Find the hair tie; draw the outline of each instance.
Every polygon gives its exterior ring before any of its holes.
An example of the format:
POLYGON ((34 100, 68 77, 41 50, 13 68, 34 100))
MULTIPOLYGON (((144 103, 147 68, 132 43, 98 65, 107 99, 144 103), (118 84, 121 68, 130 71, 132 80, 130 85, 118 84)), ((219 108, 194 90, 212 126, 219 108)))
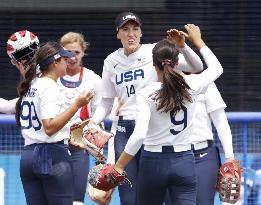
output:
POLYGON ((167 59, 166 59, 162 61, 161 64, 164 68, 164 65, 168 65, 172 67, 173 69, 175 65, 175 64, 173 60, 167 59))
POLYGON ((36 66, 36 75, 40 77, 42 73, 40 69, 40 65, 38 63, 36 66))

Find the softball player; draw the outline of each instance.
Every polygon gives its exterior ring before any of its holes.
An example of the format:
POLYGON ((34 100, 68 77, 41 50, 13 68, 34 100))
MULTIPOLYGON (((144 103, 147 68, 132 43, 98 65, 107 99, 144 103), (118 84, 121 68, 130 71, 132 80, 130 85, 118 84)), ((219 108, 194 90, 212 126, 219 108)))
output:
POLYGON ((193 121, 193 129, 191 135, 192 136, 193 150, 196 162, 197 188, 197 205, 205 205, 214 204, 214 200, 216 191, 216 187, 217 177, 220 165, 220 158, 218 148, 214 144, 213 138, 212 127, 212 121, 216 129, 225 153, 226 161, 234 159, 233 149, 232 142, 232 137, 231 132, 225 112, 226 105, 221 96, 214 82, 208 88, 205 94, 201 94, 197 97, 196 108, 196 112, 195 117, 193 121), (206 173, 205 170, 212 170, 206 173))
POLYGON ((25 78, 18 87, 19 97, 16 108, 16 116, 17 124, 21 126, 23 136, 25 140, 25 147, 21 154, 20 169, 20 174, 22 181, 27 203, 29 205, 41 204, 44 205, 71 205, 73 202, 73 180, 70 153, 68 147, 68 135, 64 135, 63 128, 74 115, 83 105, 88 103, 93 96, 93 91, 82 93, 70 107, 61 113, 62 105, 59 96, 59 89, 56 82, 59 77, 65 75, 67 65, 66 60, 74 56, 74 53, 64 50, 59 43, 53 42, 49 42, 43 46, 36 52, 35 56, 26 73, 25 78))
MULTIPOLYGON (((22 77, 24 77, 26 68, 29 64, 32 59, 32 58, 39 47, 39 40, 37 36, 33 33, 27 30, 22 30, 16 32, 9 37, 7 43, 7 53, 11 60, 11 62, 19 71, 22 77)), ((15 112, 15 106, 18 99, 16 98, 11 100, 7 100, 2 98, 0 98, 0 112, 7 114, 14 114, 15 112)))
POLYGON ((195 157, 196 161, 197 187, 197 205, 205 205, 214 204, 214 200, 216 188, 217 177, 220 165, 220 158, 218 148, 214 145, 212 129, 211 123, 212 121, 216 129, 224 150, 225 154, 226 160, 234 159, 231 130, 224 110, 227 107, 221 96, 215 84, 213 82, 208 88, 205 94, 200 94, 197 99, 196 107, 196 111, 195 118, 193 122, 193 130, 191 134, 193 142, 193 150, 195 157), (204 170, 208 170, 207 172, 204 170))
MULTIPOLYGON (((121 41, 123 48, 121 48, 112 53, 105 59, 102 76, 102 85, 101 96, 103 96, 101 104, 96 110, 92 118, 92 122, 98 124, 109 114, 115 97, 118 97, 119 103, 119 117, 117 129, 114 139, 115 158, 117 160, 123 151, 129 137, 132 133, 135 125, 135 119, 136 101, 135 95, 137 91, 154 82, 157 81, 157 74, 153 68, 152 55, 152 50, 155 44, 141 44, 140 40, 142 36, 141 25, 141 20, 136 14, 129 12, 123 12, 117 16, 115 23, 116 23, 117 38, 121 41)), ((195 52, 186 45, 183 36, 176 36, 175 40, 180 52, 178 68, 180 70, 195 72, 200 71, 204 68, 202 62, 195 52)), ((133 183, 133 187, 131 188, 127 185, 119 186, 119 192, 121 204, 128 205, 136 204, 136 187, 139 156, 138 154, 134 158, 125 169, 129 173, 128 177, 133 183)))
MULTIPOLYGON (((98 84, 100 77, 90 70, 86 68, 82 67, 82 58, 89 45, 89 43, 85 41, 83 36, 79 33, 69 32, 62 37, 60 42, 66 49, 75 52, 76 56, 67 60, 67 75, 61 78, 57 81, 60 88, 60 93, 62 97, 62 110, 67 109, 75 100, 81 92, 87 89, 93 89, 95 84, 98 84)), ((18 31, 9 38, 7 45, 7 52, 13 63, 19 70, 24 77, 25 66, 28 66, 34 53, 39 47, 39 40, 37 36, 27 31, 18 31), (32 54, 31 47, 35 49, 32 54)), ((86 188, 87 176, 89 169, 89 158, 87 153, 83 151, 77 150, 70 146, 70 150, 72 157, 72 162, 74 178, 74 194, 75 192, 74 200, 74 204, 83 204, 86 188)), ((73 124, 89 117, 99 102, 99 99, 95 96, 88 106, 85 106, 75 114, 68 124, 65 127, 64 131, 66 135, 69 135, 69 127, 73 124)), ((0 111, 6 113, 15 113, 15 105, 17 101, 17 98, 9 101, 4 99, 0 99, 1 104, 0 111)))
MULTIPOLYGON (((126 144, 124 151, 114 166, 117 171, 122 172, 129 161, 135 156, 142 145, 144 146, 141 155, 138 179, 138 204, 162 205, 167 190, 169 190, 170 196, 174 204, 181 205, 196 205, 196 184, 195 161, 191 145, 191 133, 193 128, 192 123, 194 119, 197 94, 203 92, 224 70, 216 57, 212 52, 205 44, 201 38, 200 28, 192 24, 185 25, 188 32, 188 37, 200 51, 208 67, 201 74, 187 76, 175 69, 178 62, 178 53, 174 45, 165 39, 156 44, 153 50, 153 61, 158 77, 159 82, 155 82, 141 90, 136 95, 137 100, 136 125, 133 133, 126 144)), ((172 28, 169 32, 169 40, 172 40, 172 36, 178 31, 172 28)))
MULTIPOLYGON (((89 43, 85 41, 83 34, 72 32, 68 32, 61 37, 60 41, 64 48, 75 53, 75 57, 67 60, 67 75, 59 78, 58 83, 61 97, 62 101, 61 100, 62 110, 66 110, 76 99, 79 95, 81 93, 85 90, 95 89, 100 82, 101 78, 96 74, 92 71, 82 66, 82 60, 89 45, 89 43)), ((84 203, 84 199, 86 190, 87 182, 87 178, 89 170, 89 156, 87 152, 74 147, 70 145, 70 151, 72 155, 72 162, 74 181, 74 201, 73 205, 80 205, 84 203)), ((70 130, 70 126, 73 124, 91 117, 92 113, 101 100, 96 94, 89 104, 84 106, 78 111, 75 114, 70 120, 63 130, 65 135, 69 136, 70 130)))

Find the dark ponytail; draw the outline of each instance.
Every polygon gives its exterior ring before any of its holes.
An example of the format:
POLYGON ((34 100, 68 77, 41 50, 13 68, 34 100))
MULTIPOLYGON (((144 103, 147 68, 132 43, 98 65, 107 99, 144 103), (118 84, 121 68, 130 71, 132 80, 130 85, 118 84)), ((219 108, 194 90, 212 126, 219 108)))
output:
POLYGON ((176 72, 174 68, 178 63, 178 55, 179 53, 174 44, 167 39, 163 39, 156 44, 152 51, 153 55, 153 62, 156 67, 163 73, 162 85, 161 89, 155 92, 154 98, 157 102, 157 111, 161 110, 163 112, 172 112, 175 114, 182 109, 185 102, 186 101, 192 102, 192 98, 189 92, 190 88, 184 79, 180 74, 176 72))
POLYGON ((61 47, 59 43, 55 42, 49 42, 44 45, 45 46, 40 47, 36 53, 35 54, 30 65, 29 65, 27 70, 25 74, 25 78, 23 80, 17 87, 19 98, 16 104, 16 112, 15 116, 17 125, 20 126, 21 105, 23 97, 27 94, 30 88, 31 84, 31 83, 36 76, 37 78, 37 72, 39 72, 39 71, 43 73, 48 71, 49 67, 50 66, 41 67, 40 68, 39 63, 50 56, 51 56, 58 52, 60 48, 61 47))

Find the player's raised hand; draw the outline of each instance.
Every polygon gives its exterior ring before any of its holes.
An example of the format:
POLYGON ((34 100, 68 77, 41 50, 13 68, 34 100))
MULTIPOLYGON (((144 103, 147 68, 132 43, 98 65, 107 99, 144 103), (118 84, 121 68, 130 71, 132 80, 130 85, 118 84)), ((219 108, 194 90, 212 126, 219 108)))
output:
POLYGON ((167 39, 174 43, 174 44, 180 48, 183 48, 185 45, 185 37, 184 33, 176 29, 169 29, 167 32, 167 39))
POLYGON ((86 91, 80 94, 76 100, 76 104, 78 108, 82 107, 84 105, 88 104, 93 97, 94 97, 95 93, 93 89, 89 91, 86 91))
POLYGON ((202 40, 200 28, 197 26, 193 24, 187 24, 184 26, 187 31, 186 38, 188 38, 198 49, 203 48, 201 47, 205 46, 205 44, 203 40, 202 40))
POLYGON ((13 60, 12 59, 12 64, 16 66, 16 67, 19 71, 22 77, 25 78, 26 68, 23 64, 17 61, 13 60))

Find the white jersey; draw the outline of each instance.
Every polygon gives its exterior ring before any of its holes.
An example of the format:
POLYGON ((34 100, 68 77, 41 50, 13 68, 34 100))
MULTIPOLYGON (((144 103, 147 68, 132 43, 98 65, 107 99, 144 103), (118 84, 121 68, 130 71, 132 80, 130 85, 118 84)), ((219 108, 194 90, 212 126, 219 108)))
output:
POLYGON ((138 151, 142 144, 144 144, 144 150, 148 146, 156 152, 161 152, 161 147, 165 145, 177 145, 181 146, 190 145, 192 142, 191 134, 192 130, 192 124, 195 114, 196 99, 198 94, 205 92, 209 84, 211 84, 223 71, 222 67, 215 56, 206 45, 200 51, 204 58, 208 66, 208 68, 200 74, 196 75, 194 74, 188 75, 184 77, 187 83, 191 87, 190 91, 193 101, 192 103, 188 102, 185 103, 183 108, 175 116, 172 112, 165 113, 156 110, 157 106, 151 95, 156 91, 160 89, 162 84, 159 82, 155 82, 138 92, 136 97, 137 105, 136 103, 137 112, 137 116, 135 128, 133 133, 128 141, 124 151, 131 155, 135 155, 138 151))
POLYGON ((25 145, 36 143, 50 143, 60 141, 67 137, 61 132, 58 132, 51 136, 48 136, 45 132, 42 122, 43 119, 47 119, 54 118, 61 112, 61 102, 59 98, 59 89, 55 81, 46 77, 41 78, 35 78, 32 82, 31 86, 28 92, 23 99, 21 105, 21 114, 20 118, 22 134, 25 140, 25 145))
MULTIPOLYGON (((86 68, 82 67, 81 72, 73 76, 71 76, 67 75, 62 78, 58 79, 57 83, 59 87, 59 92, 61 104, 61 112, 65 111, 72 103, 74 103, 78 96, 85 91, 89 91, 93 88, 96 94, 97 92, 96 90, 99 85, 101 80, 101 77, 93 72, 93 71, 86 68)), ((79 109, 66 125, 62 131, 65 136, 69 138, 70 126, 76 123, 81 121, 80 116, 81 109, 79 109)), ((91 100, 87 106, 88 114, 90 118, 92 114, 100 102, 101 98, 96 95, 95 95, 93 99, 91 100)))
MULTIPOLYGON (((110 98, 119 97, 118 99, 119 105, 118 112, 120 116, 133 116, 133 120, 135 118, 134 114, 136 109, 135 104, 135 93, 146 86, 152 83, 157 81, 157 75, 153 65, 152 54, 152 50, 156 44, 142 44, 140 48, 135 52, 127 56, 124 54, 124 50, 125 49, 121 48, 112 53, 105 59, 104 64, 102 78, 102 86, 101 95, 105 98, 110 98)), ((178 69, 186 71, 200 71, 203 69, 203 65, 199 57, 186 45, 185 47, 179 50, 184 54, 179 53, 179 62, 178 69)))
POLYGON ((209 114, 210 113, 221 108, 225 109, 226 105, 221 96, 214 82, 210 84, 205 94, 201 94, 197 97, 196 108, 195 118, 193 122, 193 130, 192 135, 193 143, 196 143, 208 140, 213 140, 213 135, 211 121, 209 114))

